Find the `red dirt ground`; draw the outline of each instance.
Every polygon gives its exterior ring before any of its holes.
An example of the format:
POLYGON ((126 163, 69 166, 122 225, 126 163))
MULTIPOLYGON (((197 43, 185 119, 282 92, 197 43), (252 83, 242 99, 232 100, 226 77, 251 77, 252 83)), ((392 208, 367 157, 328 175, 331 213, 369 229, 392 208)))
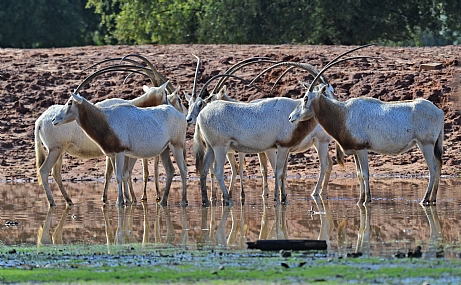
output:
MULTIPOLYGON (((146 57, 176 86, 180 85, 183 91, 191 93, 196 63, 193 53, 202 59, 198 86, 199 90, 210 77, 224 71, 239 60, 255 56, 267 56, 279 61, 290 61, 310 63, 320 69, 329 61, 339 54, 351 48, 346 46, 242 45, 143 45, 139 46, 123 46, 81 47, 46 49, 0 49, 0 137, 0 180, 5 181, 36 180, 33 133, 35 120, 52 104, 65 104, 70 92, 92 71, 83 71, 86 67, 101 60, 137 53, 146 57)), ((459 176, 461 158, 460 145, 461 135, 458 98, 461 94, 460 83, 460 64, 461 46, 415 48, 411 47, 369 47, 353 54, 373 56, 379 59, 353 61, 344 63, 329 70, 326 75, 335 88, 339 100, 362 96, 370 96, 386 100, 406 100, 421 97, 431 101, 445 112, 445 137, 442 175, 459 176), (441 63, 441 69, 431 70, 419 68, 424 63, 441 63)), ((415 148, 409 152, 396 156, 369 155, 371 175, 410 176, 417 177, 427 175, 428 171, 419 149, 415 148)), ((93 102, 112 97, 131 99, 142 94, 142 84, 149 85, 149 80, 140 76, 132 77, 123 85, 124 75, 110 74, 97 79, 81 94, 93 102)), ((227 85, 231 97, 243 101, 272 96, 302 97, 303 88, 298 82, 306 79, 306 74, 299 71, 286 76, 272 95, 233 81, 227 85)), ((80 160, 66 155, 63 168, 63 178, 67 180, 91 180, 104 177, 104 159, 80 160)), ((313 149, 303 154, 291 155, 289 159, 289 175, 315 177, 319 171, 317 153, 313 149)), ((193 128, 189 127, 187 138, 189 177, 196 177, 191 149, 193 128)), ((335 163, 332 177, 352 175, 355 171, 352 157, 348 157, 345 172, 335 163)), ((248 155, 246 162, 247 175, 259 175, 258 161, 256 155, 248 155)), ((259 86, 268 91, 268 79, 273 81, 282 73, 282 69, 270 72, 270 77, 259 81, 259 86)), ((250 80, 258 73, 256 68, 246 68, 237 74, 250 80)), ((136 168, 135 178, 142 179, 140 163, 136 168)))

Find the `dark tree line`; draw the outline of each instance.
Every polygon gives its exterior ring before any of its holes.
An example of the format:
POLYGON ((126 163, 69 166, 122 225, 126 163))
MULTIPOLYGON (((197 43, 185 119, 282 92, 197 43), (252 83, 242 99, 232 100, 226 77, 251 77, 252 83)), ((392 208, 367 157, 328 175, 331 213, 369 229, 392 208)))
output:
POLYGON ((1 0, 0 5, 0 47, 44 47, 86 45, 90 44, 197 43, 268 44, 331 44, 354 45, 377 42, 393 45, 430 45, 459 43, 461 39, 461 0, 350 0, 344 1, 322 0, 284 0, 266 1, 244 0, 74 0, 1 0))

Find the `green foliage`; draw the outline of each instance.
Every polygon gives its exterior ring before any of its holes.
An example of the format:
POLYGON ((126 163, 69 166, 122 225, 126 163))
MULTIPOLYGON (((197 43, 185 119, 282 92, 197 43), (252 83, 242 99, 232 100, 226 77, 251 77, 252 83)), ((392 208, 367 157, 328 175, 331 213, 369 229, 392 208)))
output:
POLYGON ((428 41, 427 35, 432 35, 433 41, 450 43, 459 40, 461 11, 459 0, 411 0, 407 1, 387 0, 351 0, 345 1, 323 0, 303 0, 299 1, 285 0, 266 1, 246 0, 220 0, 216 1, 204 0, 155 0, 112 0, 112 5, 116 5, 121 10, 113 15, 99 8, 108 2, 104 0, 89 0, 89 5, 96 7, 96 11, 104 17, 110 17, 115 26, 113 36, 121 43, 222 43, 245 44, 277 44, 292 43, 357 45, 372 42, 382 42, 390 44, 408 44, 419 45, 428 41))
POLYGON ((252 44, 333 44, 356 45, 374 42, 379 42, 391 45, 426 45, 455 44, 461 42, 461 0, 410 0, 406 1, 390 0, 349 0, 345 1, 323 0, 280 0, 268 1, 246 0, 47 0, 1 0, 0 5, 0 47, 52 47, 94 44, 144 44, 148 43, 169 44, 203 43, 252 44))
MULTIPOLYGON (((96 12, 102 15, 102 23, 118 43, 129 44, 158 43, 191 43, 196 42, 196 37, 195 32, 198 27, 198 21, 197 12, 200 8, 200 1, 190 0, 173 1, 167 0, 154 1, 146 0, 88 0, 87 7, 94 7, 96 12)), ((111 42, 112 38, 106 38, 106 42, 111 42)))
POLYGON ((94 39, 98 25, 98 18, 93 11, 84 8, 87 0, 3 0, 0 3, 0 20, 1 24, 0 35, 0 47, 15 47, 19 48, 42 47, 53 47, 85 45, 94 43, 94 39))

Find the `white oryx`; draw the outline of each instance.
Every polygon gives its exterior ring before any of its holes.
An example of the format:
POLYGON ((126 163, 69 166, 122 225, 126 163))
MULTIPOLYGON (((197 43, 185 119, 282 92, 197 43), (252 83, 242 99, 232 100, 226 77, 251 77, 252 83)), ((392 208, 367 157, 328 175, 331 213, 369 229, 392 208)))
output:
MULTIPOLYGON (((54 116, 63 105, 53 105, 46 110, 35 122, 35 148, 37 175, 39 183, 43 185, 50 205, 55 206, 48 181, 48 175, 51 172, 67 204, 73 204, 63 186, 61 173, 62 165, 62 156, 65 151, 73 156, 86 159, 101 157, 103 153, 97 144, 87 136, 83 131, 75 122, 60 126, 53 126, 51 121, 54 116), (48 151, 48 155, 45 155, 45 147, 48 151)), ((123 103, 133 104, 139 107, 155 106, 168 103, 168 101, 178 110, 184 113, 187 112, 178 95, 178 89, 168 96, 168 100, 163 96, 166 89, 169 91, 174 90, 168 82, 159 87, 152 87, 142 86, 145 94, 137 98, 130 100, 125 100, 116 98, 110 99, 97 103, 97 105, 104 106, 108 106, 123 103)), ((139 73, 149 76, 153 84, 160 84, 164 79, 146 59, 138 55, 129 55, 136 56, 148 62, 151 69, 144 68, 144 73, 137 71, 141 67, 122 65, 112 66, 98 71, 87 77, 76 90, 77 91, 88 83, 89 81, 103 73, 114 71, 130 71, 135 70, 139 73)), ((108 186, 113 170, 112 164, 107 158, 106 165, 104 192, 102 199, 103 203, 107 203, 107 192, 108 186)), ((124 181, 126 190, 127 183, 130 190, 133 201, 136 202, 131 183, 130 175, 136 159, 130 160, 125 171, 124 181)), ((147 162, 143 160, 144 166, 144 187, 142 200, 146 200, 146 192, 148 176, 147 162)), ((157 197, 159 197, 158 174, 158 156, 154 162, 155 168, 154 172, 157 197)))
MULTIPOLYGON (((244 153, 259 153, 262 170, 267 172, 266 152, 275 157, 272 164, 276 178, 274 196, 277 203, 286 203, 286 173, 288 153, 304 151, 313 144, 312 138, 305 138, 314 130, 322 132, 321 128, 316 129, 317 123, 313 121, 294 127, 283 120, 283 116, 288 113, 289 108, 297 106, 299 100, 284 98, 273 98, 261 100, 257 102, 247 103, 219 101, 208 103, 222 85, 221 81, 214 89, 209 98, 204 99, 202 94, 208 84, 216 78, 237 77, 231 74, 239 68, 229 68, 231 72, 215 76, 205 84, 199 97, 195 92, 195 83, 193 94, 189 101, 189 109, 186 121, 190 124, 197 123, 194 136, 194 148, 197 169, 200 174, 202 197, 202 204, 207 206, 206 177, 211 164, 215 162, 215 175, 223 193, 225 205, 232 204, 229 194, 224 184, 224 169, 225 157, 230 149, 244 153), (206 153, 203 147, 202 140, 206 143, 206 153), (281 188, 281 200, 278 196, 281 188)), ((321 155, 321 159, 325 158, 319 181, 313 194, 318 196, 321 187, 326 190, 331 169, 331 160, 328 155, 328 143, 321 147, 326 155, 321 155)), ((315 77, 319 70, 308 64, 300 64, 288 62, 275 64, 272 68, 284 65, 301 68, 307 71, 315 77)), ((330 96, 332 87, 324 76, 321 76, 322 82, 331 88, 326 91, 330 96)), ((242 62, 249 64, 250 59, 242 62)))
MULTIPOLYGON (((160 155, 163 162, 169 161, 169 150, 170 148, 178 165, 182 181, 182 205, 187 205, 186 189, 187 167, 184 154, 187 123, 183 114, 170 105, 162 105, 155 107, 139 108, 129 104, 119 104, 108 107, 100 107, 93 104, 78 94, 71 93, 71 97, 65 106, 60 109, 53 118, 52 123, 57 126, 75 121, 91 139, 95 141, 103 151, 104 155, 115 158, 115 173, 118 186, 118 194, 117 205, 123 205, 122 178, 125 156, 137 158, 150 158, 160 155)), ((174 168, 171 163, 164 166, 167 174, 167 182, 162 199, 160 203, 166 206, 170 187, 174 173, 174 168)))
MULTIPOLYGON (((308 89, 303 99, 289 116, 289 121, 296 125, 305 120, 315 119, 337 142, 346 154, 354 155, 357 174, 360 184, 360 196, 359 203, 365 203, 371 202, 371 197, 369 181, 368 151, 389 155, 396 155, 407 151, 417 145, 421 150, 428 166, 430 175, 429 182, 422 204, 428 204, 435 203, 441 171, 442 162, 444 127, 444 113, 428 100, 420 99, 398 102, 384 102, 377 99, 363 97, 350 99, 344 102, 329 98, 321 94, 326 89, 326 85, 318 91, 314 91, 312 87, 308 89)), ((317 77, 321 75, 333 65, 340 62, 334 60, 322 69, 317 77)), ((311 83, 315 84, 317 78, 311 83)))
MULTIPOLYGON (((323 129, 320 125, 317 125, 312 132, 307 135, 300 144, 294 147, 290 148, 290 153, 303 153, 313 146, 318 153, 320 165, 320 174, 316 186, 311 195, 316 196, 320 194, 326 194, 329 179, 333 163, 328 152, 328 148, 329 144, 332 139, 323 129)), ((267 197, 269 193, 267 178, 268 173, 267 160, 268 159, 275 173, 277 154, 276 149, 271 149, 258 154, 263 181, 263 196, 267 197)), ((238 153, 239 157, 239 165, 235 165, 236 163, 233 151, 228 151, 228 160, 231 165, 232 174, 229 189, 230 194, 238 171, 239 169, 241 192, 241 197, 244 197, 243 180, 243 167, 237 167, 243 164, 245 154, 241 152, 238 153)), ((221 100, 233 102, 238 102, 227 95, 225 84, 218 93, 209 95, 211 102, 218 100, 221 100)), ((212 180, 212 194, 216 198, 216 193, 214 191, 213 178, 212 180)), ((249 102, 249 104, 257 102, 262 100, 257 100, 255 101, 249 102)), ((286 179, 286 177, 282 177, 282 179, 286 179)))
MULTIPOLYGON (((297 104, 299 100, 281 97, 262 100, 250 104, 237 102, 231 102, 219 100, 206 104, 207 99, 202 98, 206 85, 217 77, 215 76, 206 83, 198 97, 194 91, 190 101, 187 122, 191 124, 196 123, 194 137, 194 151, 197 169, 200 174, 200 180, 202 196, 202 204, 208 207, 209 203, 207 196, 206 179, 210 166, 214 163, 214 173, 222 191, 225 205, 232 205, 233 203, 224 184, 224 166, 228 149, 244 153, 261 153, 271 150, 276 150, 275 177, 276 175, 274 197, 277 204, 286 202, 286 189, 285 181, 288 155, 291 149, 297 149, 308 134, 316 128, 317 124, 315 120, 304 121, 297 125, 292 125, 282 118, 290 113, 297 104), (204 151, 203 140, 206 146, 204 151)), ((314 76, 318 74, 310 69, 304 68, 314 76)))

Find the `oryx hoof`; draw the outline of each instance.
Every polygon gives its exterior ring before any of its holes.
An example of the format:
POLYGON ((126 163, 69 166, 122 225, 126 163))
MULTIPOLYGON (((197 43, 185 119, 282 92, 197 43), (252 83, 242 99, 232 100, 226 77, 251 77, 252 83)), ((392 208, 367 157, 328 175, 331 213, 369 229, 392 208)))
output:
POLYGON ((210 206, 210 202, 207 200, 203 200, 202 202, 202 206, 205 207, 209 207, 210 206))
POLYGON ((188 206, 188 201, 186 200, 182 201, 181 201, 180 205, 184 207, 187 206, 188 206))

